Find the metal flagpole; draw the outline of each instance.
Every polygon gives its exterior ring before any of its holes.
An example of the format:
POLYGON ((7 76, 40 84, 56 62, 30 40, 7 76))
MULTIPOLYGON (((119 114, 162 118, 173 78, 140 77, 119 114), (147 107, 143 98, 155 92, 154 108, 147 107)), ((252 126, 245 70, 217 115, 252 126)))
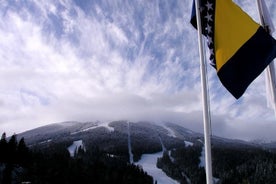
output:
POLYGON ((207 184, 211 184, 213 183, 212 170, 211 151, 210 130, 210 125, 211 119, 210 121, 209 104, 208 96, 209 98, 207 87, 206 68, 205 53, 203 50, 202 31, 201 22, 200 11, 200 7, 199 0, 195 0, 196 16, 197 21, 199 49, 200 57, 200 64, 201 78, 202 92, 203 110, 203 114, 204 132, 204 136, 205 156, 205 162, 206 178, 206 182, 207 184))
MULTIPOLYGON (((266 69, 265 71, 266 77, 266 84, 267 98, 268 106, 272 108, 273 108, 275 115, 276 115, 276 83, 275 71, 274 62, 272 61, 266 69)), ((260 18, 261 22, 262 25, 269 34, 272 34, 274 27, 272 21, 270 17, 266 6, 264 1, 262 0, 257 0, 257 4, 260 18)))

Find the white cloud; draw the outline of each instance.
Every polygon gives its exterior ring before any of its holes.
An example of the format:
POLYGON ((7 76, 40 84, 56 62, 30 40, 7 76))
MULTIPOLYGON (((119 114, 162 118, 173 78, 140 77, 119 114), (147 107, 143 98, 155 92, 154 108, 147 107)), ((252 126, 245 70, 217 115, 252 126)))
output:
MULTIPOLYGON (((191 1, 178 1, 161 4, 158 0, 154 2, 131 1, 125 3, 119 2, 88 2, 78 5, 72 1, 63 1, 27 2, 20 5, 9 3, 0 3, 0 10, 5 13, 0 14, 0 104, 1 108, 0 121, 0 131, 7 131, 8 133, 19 132, 49 123, 71 120, 80 121, 126 119, 140 119, 162 121, 171 121, 182 123, 189 128, 202 132, 201 95, 197 41, 196 32, 189 24, 191 1)), ((273 128, 273 112, 267 109, 264 97, 265 92, 262 88, 263 78, 261 77, 252 84, 244 97, 237 101, 221 86, 213 69, 208 66, 208 72, 211 100, 211 109, 214 133, 223 136, 248 139, 261 136, 261 133, 256 133, 257 128, 246 128, 252 124, 256 127, 261 127, 261 120, 265 121, 265 127, 273 128)), ((275 138, 269 130, 266 138, 275 138)), ((269 1, 269 6, 276 6, 269 1)))

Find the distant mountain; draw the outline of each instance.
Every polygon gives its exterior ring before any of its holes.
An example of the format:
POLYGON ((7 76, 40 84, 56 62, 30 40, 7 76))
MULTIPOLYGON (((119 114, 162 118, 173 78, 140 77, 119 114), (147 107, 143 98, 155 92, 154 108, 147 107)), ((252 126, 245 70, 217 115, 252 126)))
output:
MULTIPOLYGON (((20 140, 23 136, 28 146, 39 148, 46 148, 54 144, 65 144, 69 146, 73 141, 82 140, 85 144, 87 148, 96 146, 100 149, 110 153, 111 154, 118 152, 128 157, 129 153, 129 146, 128 142, 130 138, 132 151, 134 157, 134 161, 138 161, 142 154, 149 153, 153 153, 164 150, 170 150, 176 148, 185 146, 185 144, 190 144, 203 146, 204 139, 201 133, 194 132, 179 125, 171 123, 166 123, 158 124, 151 122, 132 122, 124 121, 102 122, 97 121, 95 122, 65 122, 52 124, 27 131, 17 135, 20 140)), ((239 140, 232 140, 219 137, 213 136, 212 141, 213 146, 236 147, 249 147, 256 146, 256 144, 251 143, 239 140)))
MULTIPOLYGON (((188 141, 197 144, 202 144, 204 140, 203 134, 195 132, 173 123, 165 123, 159 124, 152 122, 132 122, 124 121, 102 122, 97 121, 93 122, 70 122, 65 122, 52 124, 44 126, 18 134, 18 138, 24 137, 27 144, 31 146, 44 146, 51 143, 66 142, 70 142, 81 139, 89 145, 90 142, 99 146, 107 149, 107 145, 100 144, 98 145, 97 142, 106 141, 114 141, 119 138, 122 142, 126 143, 128 134, 130 133, 132 142, 134 147, 142 143, 144 144, 148 144, 154 147, 158 147, 158 151, 162 150, 162 143, 168 149, 181 145, 183 145, 184 141, 188 141)), ((240 140, 234 140, 213 136, 212 141, 212 145, 235 146, 257 146, 257 144, 252 143, 240 140)))
MULTIPOLYGON (((59 150, 70 152, 71 157, 78 157, 80 149, 82 154, 95 153, 95 150, 110 158, 119 160, 129 164, 139 165, 159 183, 166 183, 170 182, 179 183, 205 183, 204 144, 203 146, 204 138, 202 134, 190 130, 177 124, 169 123, 137 122, 122 121, 104 122, 94 121, 96 122, 67 122, 57 123, 37 128, 17 135, 19 139, 24 137, 26 144, 33 150, 38 150, 50 153, 59 150)), ((276 183, 276 179, 272 173, 276 170, 276 156, 273 151, 276 146, 276 144, 259 144, 238 140, 234 140, 213 136, 212 139, 212 154, 214 179, 219 183, 236 183, 247 182, 262 183, 263 180, 269 180, 276 183)))

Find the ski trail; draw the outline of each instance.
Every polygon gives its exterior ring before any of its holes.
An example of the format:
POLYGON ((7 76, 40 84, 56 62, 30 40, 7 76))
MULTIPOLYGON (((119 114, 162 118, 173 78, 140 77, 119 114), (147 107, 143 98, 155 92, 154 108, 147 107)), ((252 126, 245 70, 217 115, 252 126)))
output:
POLYGON ((166 129, 168 132, 167 134, 168 136, 176 138, 177 137, 174 131, 174 130, 167 126, 168 125, 163 124, 162 127, 166 129))
POLYGON ((159 152, 151 154, 143 154, 141 158, 137 163, 136 161, 136 165, 138 165, 142 166, 143 170, 147 172, 148 174, 154 178, 154 182, 155 181, 159 184, 180 184, 179 182, 173 179, 166 175, 167 174, 156 166, 158 158, 162 157, 163 153, 162 151, 159 152))
POLYGON ((188 177, 184 172, 181 173, 182 175, 185 179, 187 183, 188 184, 192 184, 190 179, 188 177))
POLYGON ((162 152, 166 151, 167 150, 166 147, 165 147, 163 142, 159 134, 160 145, 161 143, 162 148, 162 152))
POLYGON ((133 155, 131 147, 131 143, 130 130, 130 124, 131 123, 127 122, 128 126, 128 145, 129 157, 129 161, 131 165, 133 162, 133 155))

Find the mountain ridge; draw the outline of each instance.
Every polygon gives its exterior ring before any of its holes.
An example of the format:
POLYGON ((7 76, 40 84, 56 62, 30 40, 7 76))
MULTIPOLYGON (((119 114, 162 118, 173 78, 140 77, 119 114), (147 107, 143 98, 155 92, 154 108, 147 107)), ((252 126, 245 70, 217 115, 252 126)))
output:
MULTIPOLYGON (((17 135, 18 139, 23 137, 30 149, 38 153, 43 152, 45 156, 62 154, 73 159, 90 160, 95 160, 100 159, 108 166, 110 159, 114 161, 140 167, 151 173, 152 169, 157 170, 150 175, 160 184, 165 183, 158 179, 161 173, 162 177, 170 177, 178 183, 205 183, 204 141, 204 137, 202 133, 195 132, 177 124, 166 122, 160 124, 149 121, 132 122, 126 120, 118 121, 102 122, 98 121, 90 122, 81 122, 71 121, 51 124, 27 131, 17 135), (151 167, 148 166, 148 159, 150 159, 151 167)), ((276 181, 272 173, 276 170, 276 159, 273 145, 270 147, 260 144, 238 140, 229 139, 216 136, 212 136, 212 157, 214 169, 214 176, 220 183, 238 183, 244 180, 252 182, 259 181, 266 179, 276 181)))
MULTIPOLYGON (((56 136, 57 133, 62 134, 69 134, 72 136, 79 134, 84 133, 91 130, 100 128, 104 128, 108 130, 114 129, 114 124, 120 132, 127 132, 123 130, 119 130, 118 122, 122 122, 129 123, 134 125, 139 123, 142 125, 148 124, 150 126, 154 126, 159 129, 163 129, 163 133, 170 137, 176 137, 184 139, 184 138, 188 139, 191 138, 200 137, 203 142, 203 134, 193 131, 182 126, 178 124, 168 122, 158 123, 150 121, 140 121, 136 122, 124 120, 119 121, 112 121, 108 122, 94 121, 83 122, 77 121, 66 121, 47 125, 28 130, 18 134, 17 135, 19 138, 24 137, 27 143, 31 140, 36 137, 36 141, 38 141, 39 137, 44 136, 48 136, 52 135, 56 136)), ((260 143, 235 139, 225 138, 213 135, 211 137, 212 140, 226 142, 235 143, 246 144, 254 146, 260 146, 260 144, 265 144, 269 145, 269 143, 260 143)), ((142 126, 137 126, 140 127, 142 126)))

